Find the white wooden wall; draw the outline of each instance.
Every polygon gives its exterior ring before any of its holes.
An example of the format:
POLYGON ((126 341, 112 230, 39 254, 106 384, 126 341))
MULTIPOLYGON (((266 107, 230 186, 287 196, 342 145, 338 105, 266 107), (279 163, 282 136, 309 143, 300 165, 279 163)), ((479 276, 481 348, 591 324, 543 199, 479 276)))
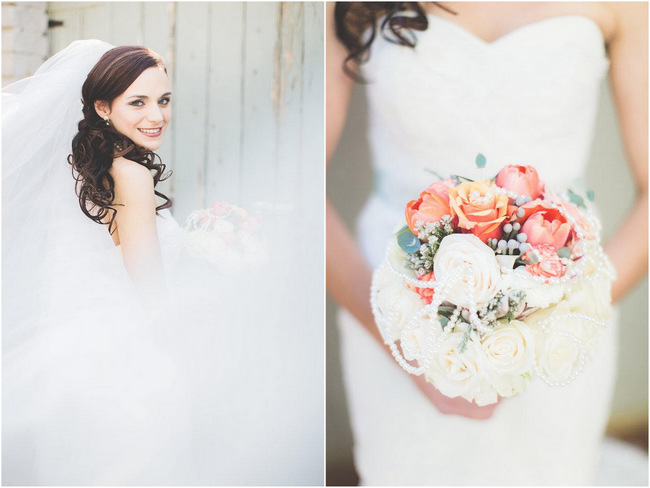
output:
POLYGON ((48 4, 49 19, 63 21, 63 26, 50 29, 50 55, 78 39, 97 38, 116 45, 146 45, 165 57, 172 78, 173 110, 172 124, 160 152, 163 162, 175 172, 173 178, 161 188, 176 200, 173 211, 181 223, 190 210, 221 200, 246 206, 255 201, 271 202, 290 209, 305 196, 322 207, 323 167, 323 4, 319 3, 145 2, 140 3, 52 2, 48 4))

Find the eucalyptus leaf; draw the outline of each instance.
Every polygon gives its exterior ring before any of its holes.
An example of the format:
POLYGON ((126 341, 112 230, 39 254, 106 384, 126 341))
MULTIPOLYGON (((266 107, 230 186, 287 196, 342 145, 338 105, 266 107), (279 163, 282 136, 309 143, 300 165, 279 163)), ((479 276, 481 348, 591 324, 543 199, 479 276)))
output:
POLYGON ((410 232, 409 226, 405 224, 405 225, 396 232, 395 235, 397 235, 397 236, 405 232, 410 232))
POLYGON ((452 312, 457 308, 454 306, 442 306, 442 305, 438 307, 438 311, 443 313, 447 313, 452 312))
POLYGON ((442 329, 444 329, 448 323, 450 319, 442 315, 440 315, 439 314, 438 319, 441 325, 442 329))
POLYGON ((476 164, 477 168, 484 168, 486 165, 486 159, 484 155, 480 153, 476 156, 476 164))
POLYGON ((398 232, 397 236, 397 240, 398 244, 403 250, 409 254, 412 254, 418 251, 422 243, 407 227, 407 230, 398 232))
POLYGON ((571 252, 569 248, 567 247, 563 247, 559 249, 558 248, 557 255, 561 258, 565 258, 569 259, 571 255, 571 252))
POLYGON ((586 208, 586 206, 582 197, 571 190, 569 188, 568 193, 568 194, 570 202, 582 208, 586 208))

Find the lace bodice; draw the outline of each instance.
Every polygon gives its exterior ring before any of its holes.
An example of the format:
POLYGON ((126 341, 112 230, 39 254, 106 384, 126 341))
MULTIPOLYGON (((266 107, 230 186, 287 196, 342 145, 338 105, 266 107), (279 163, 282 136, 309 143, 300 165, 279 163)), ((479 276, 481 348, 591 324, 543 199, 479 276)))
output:
POLYGON ((583 178, 591 144, 601 83, 609 65, 600 28, 591 19, 577 15, 554 17, 523 26, 489 44, 451 21, 430 14, 428 30, 416 32, 417 44, 415 48, 399 46, 378 37, 372 45, 369 62, 363 66, 369 110, 369 138, 376 178, 373 196, 362 214, 360 239, 366 255, 373 265, 378 263, 388 235, 403 213, 404 206, 435 178, 428 170, 433 170, 443 175, 458 174, 472 178, 491 176, 505 164, 531 164, 537 168, 541 178, 554 188, 563 189, 583 178), (475 158, 479 152, 486 156, 489 165, 483 176, 476 171, 475 158))

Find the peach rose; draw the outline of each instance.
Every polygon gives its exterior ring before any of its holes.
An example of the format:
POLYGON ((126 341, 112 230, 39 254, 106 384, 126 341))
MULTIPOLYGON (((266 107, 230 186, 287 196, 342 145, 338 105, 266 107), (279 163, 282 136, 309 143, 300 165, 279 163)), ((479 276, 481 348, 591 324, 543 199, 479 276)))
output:
POLYGON ((527 241, 531 246, 536 247, 540 245, 551 245, 555 251, 566 245, 570 235, 572 228, 560 211, 550 206, 543 201, 538 199, 523 205, 519 208, 524 209, 525 214, 519 222, 524 222, 520 231, 527 235, 527 241))
POLYGON ((508 165, 499 172, 496 178, 496 184, 501 187, 523 196, 528 196, 532 199, 538 198, 544 190, 544 184, 539 178, 535 169, 531 166, 508 165))
POLYGON ((449 203, 452 215, 458 217, 458 226, 471 232, 485 243, 490 238, 500 237, 501 233, 500 227, 509 213, 509 198, 504 194, 498 194, 494 192, 496 185, 486 180, 481 180, 474 182, 464 182, 454 188, 449 188, 449 203))
MULTIPOLYGON (((413 285, 407 283, 407 287, 412 290, 419 294, 422 299, 426 304, 431 304, 434 293, 434 288, 420 288, 413 285)), ((436 280, 433 271, 432 271, 417 278, 421 281, 431 281, 436 280)))
MULTIPOLYGON (((530 264, 525 266, 527 272, 534 276, 539 276, 547 278, 558 278, 563 277, 566 271, 566 267, 561 261, 553 247, 549 245, 542 244, 535 247, 534 249, 539 259, 538 263, 530 264)), ((524 257, 528 260, 530 257, 530 250, 524 257)))
POLYGON ((451 214, 449 206, 449 190, 454 184, 453 180, 448 179, 432 183, 428 188, 421 193, 419 199, 408 202, 405 212, 406 220, 409 228, 413 234, 418 235, 414 225, 419 221, 426 222, 436 222, 440 220, 442 216, 451 214))

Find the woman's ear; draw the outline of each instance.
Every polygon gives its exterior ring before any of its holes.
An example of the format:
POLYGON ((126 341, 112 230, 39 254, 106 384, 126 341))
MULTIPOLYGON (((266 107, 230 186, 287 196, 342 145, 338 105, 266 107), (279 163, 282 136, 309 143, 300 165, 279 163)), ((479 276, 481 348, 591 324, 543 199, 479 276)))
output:
POLYGON ((100 116, 98 117, 103 118, 110 115, 110 107, 107 101, 97 100, 94 102, 94 106, 96 113, 100 116))

